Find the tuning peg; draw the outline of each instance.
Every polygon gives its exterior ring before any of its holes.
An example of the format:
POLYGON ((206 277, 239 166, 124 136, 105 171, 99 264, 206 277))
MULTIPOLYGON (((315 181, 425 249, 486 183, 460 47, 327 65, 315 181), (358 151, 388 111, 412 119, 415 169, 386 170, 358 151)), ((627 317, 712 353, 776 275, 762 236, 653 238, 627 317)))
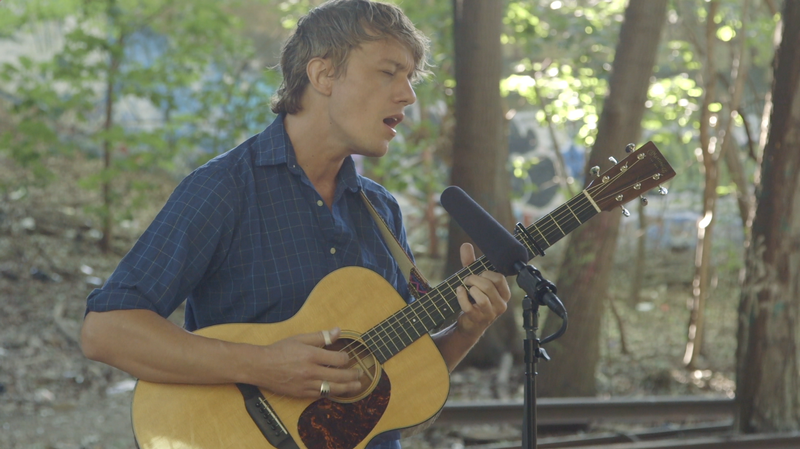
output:
POLYGON ((668 189, 664 188, 663 186, 659 186, 658 190, 661 195, 667 195, 668 193, 668 189))
POLYGON ((635 146, 633 143, 629 143, 626 147, 625 150, 626 153, 631 153, 635 150, 635 146))
POLYGON ((624 206, 620 206, 622 213, 624 217, 630 217, 631 215, 631 214, 624 206))
POLYGON ((643 206, 647 206, 648 205, 648 201, 646 197, 642 196, 640 196, 641 203, 643 206))
POLYGON ((613 156, 608 158, 612 163, 616 165, 618 162, 613 156))
POLYGON ((590 170, 590 174, 596 177, 599 177, 600 173, 600 167, 598 166, 593 166, 590 170))

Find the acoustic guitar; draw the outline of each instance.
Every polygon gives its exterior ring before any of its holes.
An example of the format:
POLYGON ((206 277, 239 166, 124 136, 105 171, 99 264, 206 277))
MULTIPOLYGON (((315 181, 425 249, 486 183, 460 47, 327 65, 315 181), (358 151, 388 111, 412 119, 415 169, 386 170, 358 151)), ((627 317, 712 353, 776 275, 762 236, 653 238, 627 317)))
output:
MULTIPOLYGON (((449 392, 449 372, 429 333, 460 312, 455 289, 470 275, 494 269, 484 256, 450 277, 414 302, 407 304, 390 284, 379 275, 365 268, 349 267, 336 270, 321 280, 298 313, 286 321, 269 324, 223 324, 197 330, 196 334, 222 340, 260 345, 268 345, 291 336, 340 326, 343 336, 329 348, 346 352, 350 357, 350 367, 361 368, 362 391, 352 396, 311 399, 288 398, 247 384, 210 385, 159 384, 139 380, 133 396, 132 418, 135 437, 141 449, 217 449, 240 448, 315 449, 360 449, 384 432, 416 426, 436 415, 444 405, 449 392)), ((517 224, 516 235, 533 258, 597 214, 620 206, 674 176, 675 172, 653 143, 649 142, 595 179, 587 188, 527 228, 517 224)))

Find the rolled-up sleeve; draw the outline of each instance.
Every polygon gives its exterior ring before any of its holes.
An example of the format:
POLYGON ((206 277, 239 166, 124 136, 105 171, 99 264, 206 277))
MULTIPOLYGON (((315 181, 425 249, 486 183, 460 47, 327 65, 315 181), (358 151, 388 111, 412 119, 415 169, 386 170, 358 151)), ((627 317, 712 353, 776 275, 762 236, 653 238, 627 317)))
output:
POLYGON ((203 168, 192 173, 179 184, 155 219, 124 258, 102 288, 94 290, 87 299, 87 311, 100 312, 125 309, 147 309, 166 317, 178 307, 203 278, 204 274, 215 269, 224 259, 235 229, 235 218, 238 202, 233 177, 212 166, 203 168))

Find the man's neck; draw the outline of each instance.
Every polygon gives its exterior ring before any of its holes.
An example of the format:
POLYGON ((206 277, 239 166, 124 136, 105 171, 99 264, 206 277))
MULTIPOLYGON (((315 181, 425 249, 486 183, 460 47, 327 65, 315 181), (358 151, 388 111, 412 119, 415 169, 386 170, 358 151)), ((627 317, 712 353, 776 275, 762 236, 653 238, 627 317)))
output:
POLYGON ((297 114, 287 114, 284 119, 284 126, 294 149, 298 163, 302 168, 312 184, 330 209, 332 204, 336 188, 337 176, 348 153, 332 148, 327 138, 329 128, 327 120, 321 120, 321 117, 310 112, 303 111, 297 114))

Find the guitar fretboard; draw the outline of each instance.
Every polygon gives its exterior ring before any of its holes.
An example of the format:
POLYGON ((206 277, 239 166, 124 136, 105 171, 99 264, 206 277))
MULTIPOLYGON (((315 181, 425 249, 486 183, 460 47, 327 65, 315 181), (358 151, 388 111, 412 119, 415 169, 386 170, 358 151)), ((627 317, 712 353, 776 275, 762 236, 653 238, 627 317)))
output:
MULTIPOLYGON (((474 262, 451 276, 425 295, 397 312, 362 335, 363 340, 379 361, 383 363, 424 335, 434 330, 461 311, 457 299, 456 288, 465 284, 464 280, 471 275, 494 270, 492 264, 484 255, 474 262)), ((542 254, 548 248, 598 213, 599 209, 585 190, 522 231, 514 235, 526 248, 531 259, 542 254)))

